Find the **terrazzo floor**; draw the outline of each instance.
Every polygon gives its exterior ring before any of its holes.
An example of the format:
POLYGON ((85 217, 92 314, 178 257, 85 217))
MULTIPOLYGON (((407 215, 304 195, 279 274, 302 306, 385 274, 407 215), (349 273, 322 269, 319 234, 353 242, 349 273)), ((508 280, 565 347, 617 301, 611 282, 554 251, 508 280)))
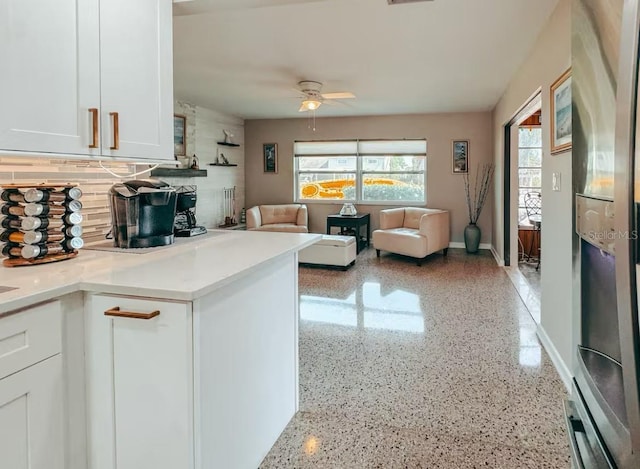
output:
POLYGON ((359 253, 356 265, 346 272, 316 268, 300 268, 300 409, 261 464, 261 468, 536 468, 570 468, 569 450, 563 422, 562 401, 566 392, 551 362, 536 337, 535 324, 508 277, 489 254, 468 255, 462 250, 450 249, 447 258, 437 253, 418 267, 410 259, 384 253, 378 260, 372 248, 359 253))
POLYGON ((527 280, 532 291, 535 294, 539 297, 541 296, 541 282, 540 269, 536 270, 535 267, 536 267, 535 263, 519 262, 518 267, 522 274, 527 280))

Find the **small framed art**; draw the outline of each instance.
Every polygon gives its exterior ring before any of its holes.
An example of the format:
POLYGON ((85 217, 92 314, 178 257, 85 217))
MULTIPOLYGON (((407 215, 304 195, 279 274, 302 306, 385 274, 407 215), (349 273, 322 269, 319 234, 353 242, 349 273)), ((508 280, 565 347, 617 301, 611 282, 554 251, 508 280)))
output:
POLYGON ((468 163, 469 151, 469 140, 453 140, 452 145, 452 172, 455 174, 463 174, 468 173, 468 169, 469 161, 468 163))
POLYGON ((572 104, 571 81, 571 69, 569 69, 551 85, 551 104, 550 108, 551 120, 551 153, 554 154, 569 150, 572 146, 572 104))
POLYGON ((264 171, 266 173, 277 173, 277 143, 267 143, 263 145, 263 149, 264 171))

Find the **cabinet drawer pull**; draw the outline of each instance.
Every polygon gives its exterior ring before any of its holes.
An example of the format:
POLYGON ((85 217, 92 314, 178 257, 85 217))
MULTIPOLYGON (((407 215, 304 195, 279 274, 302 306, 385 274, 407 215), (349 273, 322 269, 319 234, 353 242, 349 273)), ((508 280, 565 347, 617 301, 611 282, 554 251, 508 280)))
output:
POLYGON ((120 317, 136 319, 143 319, 148 320, 160 315, 160 311, 156 310, 148 313, 144 313, 129 311, 124 311, 119 308, 121 307, 114 307, 104 312, 105 315, 108 316, 120 317))
POLYGON ((110 112, 109 114, 113 119, 113 146, 110 147, 111 150, 118 150, 119 148, 119 117, 118 112, 110 112))
POLYGON ((98 148, 98 121, 99 117, 97 108, 89 108, 89 113, 91 114, 92 126, 92 142, 89 146, 89 148, 98 148))

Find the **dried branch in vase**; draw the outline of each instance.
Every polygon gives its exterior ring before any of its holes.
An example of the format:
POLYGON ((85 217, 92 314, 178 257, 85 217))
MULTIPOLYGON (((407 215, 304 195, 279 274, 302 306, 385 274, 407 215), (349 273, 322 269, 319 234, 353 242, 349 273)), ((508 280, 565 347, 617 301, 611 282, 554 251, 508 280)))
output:
POLYGON ((478 165, 478 170, 476 171, 474 187, 470 188, 470 180, 468 174, 463 174, 466 199, 470 224, 476 224, 479 218, 487 198, 495 168, 494 164, 488 164, 478 165))

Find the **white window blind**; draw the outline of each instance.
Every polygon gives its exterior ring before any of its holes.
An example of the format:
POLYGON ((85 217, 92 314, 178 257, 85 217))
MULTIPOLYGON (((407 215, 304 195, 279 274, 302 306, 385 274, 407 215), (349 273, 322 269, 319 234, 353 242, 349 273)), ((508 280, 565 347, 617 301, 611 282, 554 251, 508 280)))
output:
POLYGON ((311 155, 319 156, 326 155, 357 155, 358 151, 358 141, 312 141, 308 142, 294 142, 294 153, 296 156, 311 155))

